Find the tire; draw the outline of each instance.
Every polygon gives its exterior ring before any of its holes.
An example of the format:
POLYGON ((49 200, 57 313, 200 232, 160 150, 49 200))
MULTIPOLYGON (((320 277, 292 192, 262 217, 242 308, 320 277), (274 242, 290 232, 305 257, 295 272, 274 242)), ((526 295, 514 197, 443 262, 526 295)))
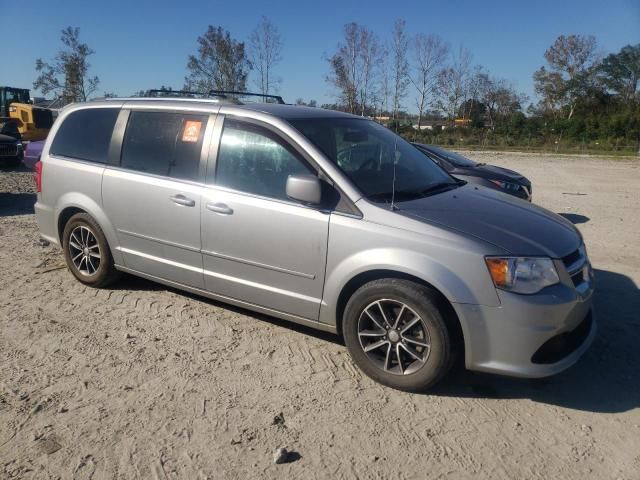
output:
POLYGON ((365 284, 354 293, 346 305, 343 318, 343 333, 346 345, 354 361, 365 374, 377 382, 396 389, 413 392, 424 391, 436 384, 447 372, 454 362, 455 358, 452 336, 443 318, 436 293, 430 289, 410 281, 399 279, 380 279, 365 284))
POLYGON ((109 285, 120 277, 120 273, 115 269, 112 255, 109 246, 102 230, 95 220, 88 213, 77 213, 68 220, 63 231, 62 243, 65 259, 68 267, 77 280, 86 285, 96 288, 101 288, 109 285))
POLYGON ((20 166, 22 162, 22 158, 21 157, 17 157, 15 158, 7 159, 2 162, 4 163, 0 162, 0 166, 7 168, 16 168, 20 166))

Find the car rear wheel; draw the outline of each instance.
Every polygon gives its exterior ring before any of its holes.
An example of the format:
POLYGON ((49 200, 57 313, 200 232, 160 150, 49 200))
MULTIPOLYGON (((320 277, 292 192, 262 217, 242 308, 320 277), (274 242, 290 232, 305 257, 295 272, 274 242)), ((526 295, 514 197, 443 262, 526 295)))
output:
POLYGON ((62 241, 66 263, 73 274, 81 283, 98 288, 107 286, 119 277, 119 272, 115 269, 109 246, 101 229, 92 217, 85 213, 79 213, 72 216, 65 226, 62 241))
POLYGON ((425 390, 437 383, 448 370, 454 359, 451 336, 438 306, 438 300, 435 292, 421 285, 402 279, 381 279, 365 284, 352 295, 346 306, 343 319, 343 332, 346 344, 354 361, 365 374, 382 384, 405 391, 420 391, 425 390))

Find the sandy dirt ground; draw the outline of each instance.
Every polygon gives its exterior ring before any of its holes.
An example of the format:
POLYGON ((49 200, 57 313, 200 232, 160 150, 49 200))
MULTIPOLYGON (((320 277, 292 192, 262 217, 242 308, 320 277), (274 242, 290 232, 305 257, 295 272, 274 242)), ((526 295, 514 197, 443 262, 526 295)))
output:
POLYGON ((577 365, 555 378, 528 381, 467 372, 459 367, 429 394, 405 394, 378 385, 358 372, 338 338, 165 288, 143 280, 127 277, 111 289, 93 290, 78 283, 64 267, 61 254, 54 247, 40 247, 32 206, 35 198, 31 172, 0 171, 0 478, 38 479, 141 478, 173 479, 328 478, 334 479, 511 478, 640 479, 640 161, 485 153, 471 153, 476 159, 519 170, 534 181, 534 202, 570 218, 583 231, 599 285, 595 300, 600 332, 592 348, 577 365), (293 452, 289 463, 274 465, 273 453, 280 446, 293 452))

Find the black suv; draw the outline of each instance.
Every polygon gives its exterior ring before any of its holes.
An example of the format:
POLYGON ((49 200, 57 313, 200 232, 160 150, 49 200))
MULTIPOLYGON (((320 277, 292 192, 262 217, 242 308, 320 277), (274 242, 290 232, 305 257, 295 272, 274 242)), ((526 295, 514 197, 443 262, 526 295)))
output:
POLYGON ((4 117, 0 117, 0 166, 18 166, 22 161, 24 154, 24 152, 21 135, 18 129, 16 122, 12 119, 4 117))
POLYGON ((532 197, 532 186, 530 181, 522 175, 514 171, 483 163, 478 163, 459 154, 430 145, 415 143, 413 145, 452 175, 468 182, 499 190, 517 197, 530 201, 532 197))

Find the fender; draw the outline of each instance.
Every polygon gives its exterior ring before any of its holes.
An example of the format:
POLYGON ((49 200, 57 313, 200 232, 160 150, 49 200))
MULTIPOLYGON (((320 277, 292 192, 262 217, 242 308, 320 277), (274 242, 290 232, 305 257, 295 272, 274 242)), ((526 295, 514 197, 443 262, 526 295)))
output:
MULTIPOLYGON (((86 212, 96 221, 102 230, 106 238, 109 245, 114 263, 123 265, 123 258, 121 252, 117 249, 119 242, 114 228, 111 222, 103 211, 101 206, 94 201, 91 197, 79 192, 68 192, 59 197, 56 203, 54 212, 56 228, 59 223, 60 216, 63 211, 68 208, 77 208, 86 212)), ((61 246, 62 242, 60 233, 56 231, 61 246)))
POLYGON ((336 307, 340 294, 350 280, 360 274, 377 270, 388 270, 416 277, 431 285, 441 293, 451 303, 459 303, 499 305, 499 299, 492 284, 485 279, 480 285, 486 285, 491 288, 470 289, 470 285, 479 285, 469 280, 469 270, 462 270, 457 273, 434 258, 418 252, 402 248, 380 248, 361 251, 343 259, 327 273, 319 321, 337 326, 336 307))

